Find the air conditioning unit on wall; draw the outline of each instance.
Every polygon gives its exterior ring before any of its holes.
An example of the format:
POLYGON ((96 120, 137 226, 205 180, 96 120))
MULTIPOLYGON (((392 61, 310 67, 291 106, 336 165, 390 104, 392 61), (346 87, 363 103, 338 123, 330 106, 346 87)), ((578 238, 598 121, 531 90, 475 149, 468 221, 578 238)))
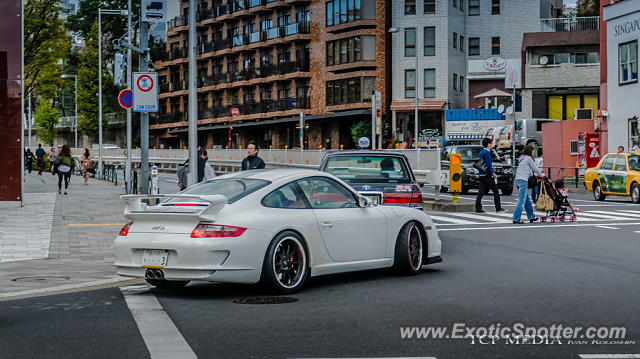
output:
POLYGON ((579 108, 575 109, 574 119, 577 120, 589 120, 593 119, 593 109, 589 108, 579 108))

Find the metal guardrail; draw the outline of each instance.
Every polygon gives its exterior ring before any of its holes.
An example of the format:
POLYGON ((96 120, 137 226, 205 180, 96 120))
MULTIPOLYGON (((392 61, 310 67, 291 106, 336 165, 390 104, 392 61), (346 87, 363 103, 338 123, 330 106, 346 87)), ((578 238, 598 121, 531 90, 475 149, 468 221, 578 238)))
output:
POLYGON ((541 19, 540 28, 540 32, 565 32, 576 31, 599 30, 600 26, 599 16, 593 16, 589 17, 560 18, 541 19))
POLYGON ((563 179, 566 185, 574 184, 575 188, 579 188, 579 184, 584 184, 584 174, 579 173, 585 170, 584 168, 576 167, 545 166, 541 167, 546 174, 546 175, 550 180, 554 181, 558 179, 563 179))

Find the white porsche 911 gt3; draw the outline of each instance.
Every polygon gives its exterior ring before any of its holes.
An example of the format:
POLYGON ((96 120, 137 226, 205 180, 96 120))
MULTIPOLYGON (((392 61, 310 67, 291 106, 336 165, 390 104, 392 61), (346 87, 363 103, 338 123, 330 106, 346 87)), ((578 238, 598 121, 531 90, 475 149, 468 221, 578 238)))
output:
POLYGON ((150 284, 160 287, 181 287, 192 281, 251 283, 263 282, 284 293, 293 293, 303 286, 308 277, 343 272, 390 267, 403 274, 417 274, 423 265, 441 262, 441 243, 431 218, 422 211, 407 207, 375 205, 333 175, 318 171, 294 169, 272 169, 240 172, 217 177, 189 188, 179 194, 152 196, 130 195, 121 196, 126 200, 125 217, 131 220, 120 232, 114 242, 115 262, 118 275, 145 278, 150 284), (163 198, 158 205, 145 205, 142 199, 163 198))

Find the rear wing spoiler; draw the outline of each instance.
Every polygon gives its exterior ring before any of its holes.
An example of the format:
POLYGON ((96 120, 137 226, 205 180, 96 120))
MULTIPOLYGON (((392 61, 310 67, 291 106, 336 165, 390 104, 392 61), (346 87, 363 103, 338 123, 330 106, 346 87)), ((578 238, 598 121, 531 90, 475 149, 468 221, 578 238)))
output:
POLYGON ((124 217, 132 220, 138 217, 158 216, 162 217, 167 216, 195 216, 204 221, 214 221, 218 212, 227 204, 227 198, 222 195, 199 195, 177 194, 163 194, 159 195, 123 195, 119 197, 125 201, 125 205, 124 217), (193 206, 194 211, 186 212, 176 212, 148 211, 148 207, 159 208, 159 206, 149 206, 141 201, 148 199, 168 199, 173 198, 185 199, 187 203, 190 200, 199 200, 209 203, 205 206, 193 206))

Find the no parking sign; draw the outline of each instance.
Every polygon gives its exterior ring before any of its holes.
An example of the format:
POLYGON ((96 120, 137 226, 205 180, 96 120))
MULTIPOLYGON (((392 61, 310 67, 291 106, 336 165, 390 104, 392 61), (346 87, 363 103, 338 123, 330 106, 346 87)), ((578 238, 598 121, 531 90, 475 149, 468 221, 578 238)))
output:
POLYGON ((138 112, 157 112, 159 108, 158 99, 158 80, 157 73, 153 72, 135 72, 133 75, 133 111, 138 112))

